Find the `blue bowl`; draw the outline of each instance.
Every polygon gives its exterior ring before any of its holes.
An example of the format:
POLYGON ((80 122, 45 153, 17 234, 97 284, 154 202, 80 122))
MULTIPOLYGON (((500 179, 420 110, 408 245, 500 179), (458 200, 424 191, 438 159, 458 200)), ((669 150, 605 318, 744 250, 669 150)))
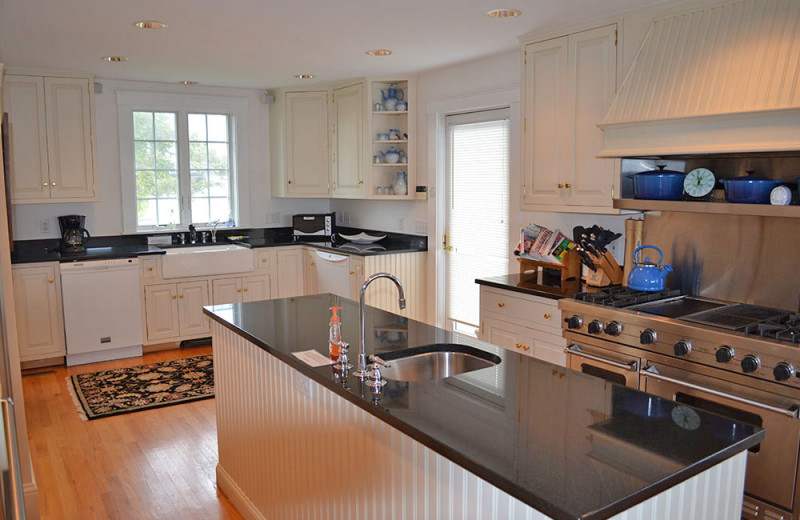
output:
POLYGON ((744 178, 740 178, 722 180, 724 187, 726 201, 734 203, 763 204, 769 204, 771 190, 784 183, 779 180, 762 179, 744 178))

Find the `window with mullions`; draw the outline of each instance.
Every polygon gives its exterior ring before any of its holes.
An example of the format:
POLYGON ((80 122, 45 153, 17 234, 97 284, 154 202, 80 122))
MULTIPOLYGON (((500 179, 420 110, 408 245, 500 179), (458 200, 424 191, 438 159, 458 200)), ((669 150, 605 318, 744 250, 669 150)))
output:
POLYGON ((159 226, 180 223, 180 215, 177 146, 177 118, 175 113, 163 112, 133 112, 134 134, 134 152, 136 183, 136 199, 137 227, 159 226))
POLYGON ((229 118, 223 114, 209 114, 189 113, 188 119, 190 175, 191 179, 191 212, 193 220, 199 222, 226 221, 231 210, 230 165, 229 118))

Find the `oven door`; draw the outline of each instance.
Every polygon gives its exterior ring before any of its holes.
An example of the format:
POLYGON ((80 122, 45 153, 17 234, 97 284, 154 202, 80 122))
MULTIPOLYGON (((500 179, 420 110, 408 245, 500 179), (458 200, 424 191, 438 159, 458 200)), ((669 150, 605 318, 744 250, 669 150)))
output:
POLYGON ((639 389, 639 377, 640 358, 608 350, 602 346, 603 341, 569 335, 565 335, 569 345, 565 350, 567 367, 571 369, 601 378, 611 382, 635 389, 639 389))
POLYGON ((714 376, 715 369, 698 366, 693 369, 677 368, 659 363, 650 363, 641 372, 642 390, 678 402, 760 426, 766 430, 765 440, 748 451, 745 492, 792 511, 798 465, 798 447, 800 443, 800 421, 797 416, 796 403, 782 396, 720 379, 714 376))

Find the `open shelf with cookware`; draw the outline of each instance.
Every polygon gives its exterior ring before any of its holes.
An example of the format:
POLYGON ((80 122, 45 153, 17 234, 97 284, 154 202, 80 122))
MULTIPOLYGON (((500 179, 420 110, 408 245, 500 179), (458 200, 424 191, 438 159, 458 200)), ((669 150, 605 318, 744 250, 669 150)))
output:
POLYGON ((614 199, 613 203, 615 209, 646 211, 668 211, 738 215, 759 216, 768 216, 794 218, 800 218, 800 205, 781 206, 766 204, 749 204, 733 203, 722 201, 704 202, 631 199, 614 199))
POLYGON ((368 187, 368 198, 393 199, 413 199, 415 194, 416 180, 415 162, 416 158, 416 128, 415 83, 413 79, 405 77, 369 79, 369 93, 371 108, 369 120, 370 152, 370 177, 368 187))

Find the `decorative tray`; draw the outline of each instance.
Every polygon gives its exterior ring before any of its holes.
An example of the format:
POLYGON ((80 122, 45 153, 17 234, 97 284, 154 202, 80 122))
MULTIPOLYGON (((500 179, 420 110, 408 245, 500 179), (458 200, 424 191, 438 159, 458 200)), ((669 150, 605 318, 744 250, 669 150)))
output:
POLYGON ((376 236, 372 236, 362 232, 356 235, 351 235, 339 234, 339 237, 357 244, 371 244, 386 238, 386 235, 376 236))

